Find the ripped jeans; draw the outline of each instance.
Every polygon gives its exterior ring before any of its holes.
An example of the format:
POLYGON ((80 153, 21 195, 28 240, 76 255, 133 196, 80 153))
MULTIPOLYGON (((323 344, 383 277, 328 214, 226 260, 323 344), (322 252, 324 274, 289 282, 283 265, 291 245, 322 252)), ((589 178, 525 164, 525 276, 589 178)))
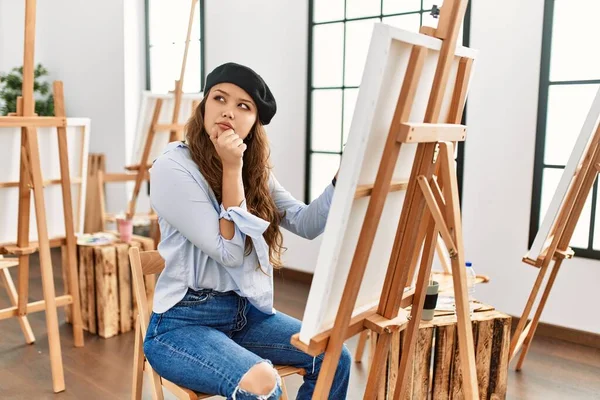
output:
MULTIPOLYGON (((313 357, 295 348, 290 342, 291 335, 300 332, 300 321, 278 311, 275 315, 267 315, 260 312, 245 299, 232 292, 223 293, 208 289, 190 290, 180 302, 163 314, 152 314, 144 344, 146 358, 159 375, 172 382, 198 392, 224 396, 228 399, 262 399, 266 400, 277 399, 281 396, 280 376, 276 376, 276 384, 268 395, 259 395, 248 392, 239 387, 239 383, 250 368, 261 362, 279 365, 289 365, 305 369, 304 383, 299 390, 297 399, 304 400, 311 399, 324 356, 313 357)), ((344 346, 328 399, 345 400, 348 386, 351 358, 348 349, 344 346)))

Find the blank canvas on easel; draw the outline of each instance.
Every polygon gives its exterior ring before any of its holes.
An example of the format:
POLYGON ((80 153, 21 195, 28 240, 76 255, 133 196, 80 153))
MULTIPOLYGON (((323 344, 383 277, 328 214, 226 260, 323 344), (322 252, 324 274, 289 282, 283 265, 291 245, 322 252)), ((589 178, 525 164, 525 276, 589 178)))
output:
POLYGON ((548 208, 529 252, 525 257, 531 260, 536 260, 546 252, 552 240, 552 228, 556 223, 562 205, 573 182, 577 172, 583 161, 591 141, 600 121, 600 88, 594 99, 571 154, 562 174, 560 181, 548 208))
MULTIPOLYGON (((0 182, 4 183, 0 189, 0 243, 14 243, 17 237, 19 192, 18 188, 20 165, 21 128, 0 128, 0 182), (11 183, 9 187, 5 187, 7 183, 11 183)), ((49 238, 65 237, 62 190, 59 182, 60 172, 59 153, 57 135, 57 128, 52 127, 37 128, 39 142, 42 177, 44 182, 55 181, 44 185, 44 194, 49 238)), ((86 118, 67 118, 67 135, 69 166, 71 173, 71 188, 75 234, 82 233, 84 220, 87 173, 90 120, 86 118)), ((37 229, 35 215, 35 209, 32 196, 31 200, 30 241, 37 241, 37 229)))
MULTIPOLYGON (((349 135, 342 160, 341 169, 318 257, 313 280, 303 319, 300 340, 307 344, 315 336, 332 328, 340 303, 369 201, 369 197, 354 198, 361 185, 372 185, 376 177, 400 90, 406 73, 412 47, 416 45, 429 49, 424 65, 409 122, 423 122, 438 62, 442 41, 425 35, 407 31, 382 24, 375 24, 349 135)), ((405 194, 404 190, 388 194, 353 314, 353 316, 378 304, 381 294, 405 194)), ((457 47, 451 69, 441 111, 442 120, 448 114, 460 57, 475 58, 476 51, 462 47, 457 47)), ((404 144, 401 149, 392 180, 396 182, 409 180, 417 144, 404 144)))
MULTIPOLYGON (((163 101, 159 119, 159 124, 169 124, 173 123, 174 95, 173 93, 162 94, 146 91, 142 93, 142 99, 136 129, 132 158, 130 164, 135 165, 140 164, 146 140, 152 120, 154 110, 158 99, 162 99, 163 101)), ((185 124, 191 115, 194 102, 200 102, 203 97, 203 93, 184 93, 182 96, 180 109, 177 124, 185 124)), ((149 158, 149 163, 151 163, 158 157, 169 142, 169 130, 159 131, 155 134, 149 158)))

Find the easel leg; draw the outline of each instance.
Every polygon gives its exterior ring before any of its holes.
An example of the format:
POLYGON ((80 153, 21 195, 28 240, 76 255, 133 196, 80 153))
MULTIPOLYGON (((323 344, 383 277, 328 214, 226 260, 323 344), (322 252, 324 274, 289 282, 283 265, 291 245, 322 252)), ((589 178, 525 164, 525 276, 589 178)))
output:
MULTIPOLYGON (((22 246, 28 244, 29 240, 30 209, 31 197, 31 179, 28 149, 27 128, 21 128, 21 152, 19 193, 18 220, 17 245, 22 246)), ((26 308, 28 301, 29 293, 29 255, 19 255, 18 278, 18 315, 23 317, 26 313, 26 308)), ((17 113, 22 113, 23 98, 19 97, 17 101, 17 113)))
MULTIPOLYGON (((371 373, 371 369, 373 364, 373 360, 375 355, 380 335, 367 329, 369 333, 368 337, 370 338, 369 343, 370 349, 369 351, 367 376, 371 373)), ((376 393, 372 393, 373 400, 386 400, 386 388, 388 384, 387 379, 382 379, 377 387, 373 389, 377 391, 376 393)), ((381 373, 384 377, 388 374, 390 361, 388 357, 384 358, 384 362, 383 369, 381 373)), ((368 388, 365 392, 365 396, 369 392, 368 388)))
POLYGON ((438 240, 436 244, 436 249, 440 262, 445 273, 450 274, 451 272, 451 268, 448 263, 448 261, 440 243, 440 238, 438 238, 438 240))
POLYGON ((147 174, 147 165, 152 145, 154 141, 155 129, 159 119, 162 106, 162 99, 157 99, 152 119, 147 136, 136 179, 134 188, 131 199, 128 206, 127 217, 129 219, 133 218, 135 214, 137 200, 141 187, 142 182, 147 174))
POLYGON ((537 277, 533 288, 528 299, 526 306, 520 318, 519 322, 515 331, 512 338, 510 348, 509 355, 509 359, 512 361, 519 349, 521 340, 520 340, 526 324, 528 320, 529 315, 533 306, 539 290, 542 283, 547 270, 550 267, 547 265, 543 265, 540 270, 537 277))
MULTIPOLYGON (((18 302, 18 297, 16 289, 13 281, 8 270, 6 269, 2 269, 2 275, 3 281, 8 293, 10 301, 13 306, 17 306, 18 302)), ((31 344, 35 342, 35 338, 28 320, 27 316, 19 316, 18 319, 25 338, 27 344, 31 344)))
POLYGON ((105 195, 104 178, 104 171, 101 169, 97 169, 96 175, 95 182, 97 186, 96 188, 97 196, 99 204, 98 210, 100 215, 101 226, 100 231, 104 231, 106 228, 106 211, 105 207, 106 203, 105 195))
MULTIPOLYGON (((31 180, 31 173, 28 154, 28 133, 27 128, 21 128, 21 158, 20 167, 18 233, 17 244, 28 244, 29 236, 30 208, 31 194, 30 190, 31 180)), ((18 318, 25 337, 26 343, 31 344, 35 342, 35 338, 28 320, 26 316, 26 310, 29 294, 29 255, 23 255, 18 257, 19 261, 18 270, 18 293, 15 287, 9 272, 3 269, 3 275, 11 302, 18 307, 18 318)), ((22 116, 23 106, 23 98, 19 96, 17 100, 17 114, 22 116)))
POLYGON ((95 181, 96 159, 95 154, 89 154, 88 157, 87 180, 86 190, 85 205, 84 228, 84 233, 94 233, 100 230, 96 227, 91 226, 97 218, 96 216, 97 204, 96 206, 97 197, 95 181))
POLYGON ((367 341, 369 337, 369 330, 363 330, 360 334, 359 338, 355 355, 355 362, 359 364, 362 360, 363 355, 367 341))
POLYGON ((417 235, 417 244, 415 248, 417 249, 412 256, 409 268, 408 279, 406 286, 410 287, 414 281, 415 277, 416 270, 416 266, 419 260, 419 256, 421 253, 422 246, 424 242, 426 236, 428 219, 424 217, 421 221, 417 235))
MULTIPOLYGON (((84 343, 80 299, 77 270, 76 247, 76 239, 74 229, 74 224, 71 193, 71 187, 69 167, 67 137, 66 128, 62 127, 57 127, 57 138, 58 144, 61 175, 61 184, 66 237, 66 245, 63 249, 66 253, 66 264, 69 291, 72 298, 72 302, 70 306, 75 347, 83 347, 84 343)), ((63 85, 61 81, 54 81, 53 86, 55 115, 65 117, 66 115, 64 103, 64 96, 63 85)))
POLYGON ((516 367, 517 371, 521 370, 523 364, 539 322, 542 313, 559 270, 563 259, 558 259, 554 261, 553 268, 549 277, 549 281, 547 283, 536 311, 527 335, 523 344, 523 348, 516 367))
POLYGON ((433 258, 438 235, 438 231, 430 214, 427 211, 423 217, 428 220, 428 225, 426 239, 418 275, 416 287, 412 305, 411 318, 407 328, 404 333, 405 339, 402 350, 396 385, 393 395, 394 400, 400 400, 401 394, 406 392, 409 379, 409 374, 412 373, 412 363, 414 355, 414 348, 418 334, 422 311, 424 304, 428 280, 430 276, 433 258))
POLYGON ((386 333, 378 334, 373 359, 370 365, 368 379, 363 400, 374 400, 378 398, 378 394, 382 383, 381 379, 385 373, 385 368, 387 365, 387 360, 389 352, 392 334, 393 333, 386 333))
POLYGON ((466 274, 463 256, 460 255, 452 259, 452 273, 456 307, 458 345, 461 350, 459 354, 463 377, 465 398, 477 398, 477 392, 478 388, 474 350, 475 349, 470 314, 470 309, 467 288, 466 274))
MULTIPOLYGON (((442 192, 439 184, 437 179, 431 179, 430 184, 433 194, 445 220, 447 220, 445 201, 443 199, 442 192)), ((443 271, 447 274, 451 274, 451 268, 448 262, 448 256, 442 247, 443 239, 439 237, 436 244, 436 251, 442 266, 443 271)))
MULTIPOLYGON (((67 250, 67 271, 69 292, 72 297, 72 302, 70 306, 73 326, 74 344, 75 347, 83 347, 84 345, 83 323, 82 318, 77 267, 76 248, 67 250)), ((72 247, 76 246, 74 243, 72 247)))
POLYGON ((47 223, 43 193, 43 188, 37 133, 34 129, 27 128, 28 132, 28 141, 34 192, 34 201, 35 207, 39 246, 39 252, 43 293, 46 309, 46 321, 49 344, 49 350, 53 380, 53 388, 55 393, 64 391, 65 387, 63 366, 62 362, 60 338, 59 334, 54 282, 48 234, 47 223))
POLYGON ((443 190, 445 194, 447 226, 453 237, 457 252, 456 256, 451 259, 453 284, 456 304, 458 343, 460 347, 460 362, 462 367, 464 396, 468 399, 474 399, 479 398, 474 349, 475 351, 467 289, 467 282, 464 255, 464 249, 458 190, 453 154, 453 144, 446 142, 439 142, 440 152, 439 157, 440 171, 444 184, 443 190))

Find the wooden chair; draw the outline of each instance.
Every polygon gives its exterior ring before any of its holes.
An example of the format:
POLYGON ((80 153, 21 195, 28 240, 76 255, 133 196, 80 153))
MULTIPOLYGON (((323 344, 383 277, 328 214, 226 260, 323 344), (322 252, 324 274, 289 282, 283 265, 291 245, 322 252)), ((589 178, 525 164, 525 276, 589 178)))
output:
MULTIPOLYGON (((163 400, 163 386, 180 399, 192 400, 210 398, 214 395, 198 393, 175 384, 159 376, 145 359, 143 351, 143 342, 149 322, 150 307, 146 292, 144 277, 146 275, 159 274, 165 267, 164 261, 157 251, 141 251, 136 246, 129 249, 129 255, 131 268, 134 293, 138 306, 138 315, 136 320, 133 372, 132 399, 140 400, 142 396, 143 375, 144 370, 149 373, 154 399, 163 400)), ((304 375, 304 369, 288 366, 275 366, 281 378, 294 374, 304 375)), ((281 399, 288 400, 285 384, 282 378, 282 389, 283 393, 281 399)))

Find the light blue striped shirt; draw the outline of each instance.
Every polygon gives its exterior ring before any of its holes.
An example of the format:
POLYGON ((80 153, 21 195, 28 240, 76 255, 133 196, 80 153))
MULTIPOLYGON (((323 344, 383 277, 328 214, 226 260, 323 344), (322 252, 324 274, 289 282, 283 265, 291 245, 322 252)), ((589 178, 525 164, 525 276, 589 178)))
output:
MULTIPOLYGON (((150 169, 151 205, 157 214, 161 233, 161 241, 158 246, 158 251, 165 260, 165 268, 158 278, 153 301, 153 312, 164 313, 183 298, 188 289, 213 289, 220 292, 233 291, 249 300, 259 310, 268 314, 274 313, 273 304, 273 268, 269 261, 267 244, 262 235, 270 223, 247 211, 245 199, 239 207, 230 207, 226 210, 218 202, 211 188, 192 159, 188 148, 183 142, 174 142, 169 144, 150 169), (235 232, 231 239, 225 239, 220 232, 219 221, 221 217, 234 222, 235 232), (248 234, 253 242, 252 252, 245 256, 245 239, 248 234)), ((323 233, 335 187, 330 183, 319 197, 308 205, 297 200, 279 184, 271 173, 270 186, 271 194, 279 211, 286 214, 280 223, 282 227, 304 238, 313 239, 323 233)))

